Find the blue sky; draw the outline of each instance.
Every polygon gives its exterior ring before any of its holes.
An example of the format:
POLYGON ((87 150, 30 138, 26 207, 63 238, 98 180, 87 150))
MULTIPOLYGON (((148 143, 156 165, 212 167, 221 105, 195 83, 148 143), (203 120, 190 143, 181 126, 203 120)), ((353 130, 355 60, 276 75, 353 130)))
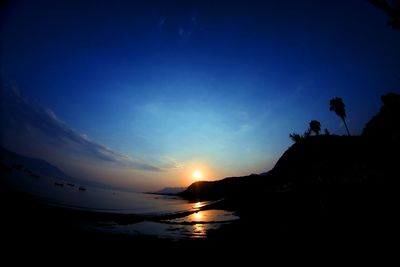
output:
POLYGON ((190 172, 197 168, 203 168, 207 179, 267 171, 291 143, 288 133, 305 131, 311 119, 317 119, 334 134, 345 134, 341 121, 329 109, 329 100, 336 96, 342 97, 346 103, 350 131, 355 134, 361 133, 363 126, 380 108, 379 96, 390 91, 398 91, 400 80, 400 32, 388 27, 386 14, 365 1, 353 1, 185 1, 12 1, 2 10, 1 47, 1 71, 3 87, 12 91, 5 100, 14 104, 2 105, 10 109, 4 113, 18 123, 3 125, 5 133, 1 144, 23 154, 45 158, 73 175, 139 189, 191 184, 190 172), (33 110, 41 119, 14 115, 14 110, 33 110), (43 126, 43 121, 57 128, 59 140, 43 126), (48 143, 50 139, 59 144, 57 151, 48 143), (23 105, 16 104, 19 97, 26 100, 23 105), (56 127, 52 118, 63 124, 56 127), (98 156, 106 152, 108 160, 98 156))

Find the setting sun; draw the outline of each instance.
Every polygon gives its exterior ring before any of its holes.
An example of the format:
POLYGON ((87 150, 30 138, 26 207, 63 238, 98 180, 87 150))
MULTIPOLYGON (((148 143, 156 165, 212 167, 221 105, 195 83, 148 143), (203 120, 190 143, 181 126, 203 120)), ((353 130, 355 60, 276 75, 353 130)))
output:
POLYGON ((203 178, 203 176, 201 172, 202 171, 197 170, 193 172, 192 177, 196 180, 201 180, 199 179, 203 178))

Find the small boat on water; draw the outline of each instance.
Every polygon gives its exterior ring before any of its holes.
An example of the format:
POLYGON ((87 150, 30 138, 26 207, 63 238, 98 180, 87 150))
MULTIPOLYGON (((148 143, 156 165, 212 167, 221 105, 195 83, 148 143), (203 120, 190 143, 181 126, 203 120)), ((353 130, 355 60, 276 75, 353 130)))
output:
POLYGON ((62 183, 55 182, 54 185, 57 186, 63 187, 64 184, 62 183))
POLYGON ((86 188, 81 186, 79 187, 79 191, 86 191, 86 188))

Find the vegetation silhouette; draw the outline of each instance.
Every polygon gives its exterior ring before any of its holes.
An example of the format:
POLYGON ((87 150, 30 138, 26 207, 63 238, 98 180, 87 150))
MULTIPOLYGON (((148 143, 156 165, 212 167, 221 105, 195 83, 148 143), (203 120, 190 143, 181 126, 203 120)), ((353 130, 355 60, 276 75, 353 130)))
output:
MULTIPOLYGON (((321 123, 317 120, 311 120, 309 123, 309 128, 305 131, 303 135, 296 133, 292 133, 289 135, 290 139, 296 143, 300 142, 300 141, 310 137, 313 132, 316 136, 320 135, 321 129, 321 123)), ((346 117, 345 105, 342 99, 343 98, 336 97, 330 100, 330 111, 334 111, 342 120, 345 126, 348 136, 350 136, 350 133, 345 119, 346 117)), ((325 135, 329 135, 331 134, 327 128, 324 129, 324 133, 325 135)))
MULTIPOLYGON (((310 137, 313 132, 315 135, 319 135, 319 134, 321 131, 321 124, 320 122, 316 120, 311 120, 313 121, 310 121, 308 129, 305 131, 303 135, 301 135, 297 133, 293 133, 289 134, 290 140, 291 138, 293 142, 297 143, 306 138, 310 137)), ((327 131, 327 129, 325 129, 325 134, 327 131)))
POLYGON ((389 17, 388 25, 396 29, 400 29, 400 1, 397 0, 389 2, 385 0, 368 0, 368 2, 369 2, 378 8, 382 9, 389 17))
POLYGON ((381 99, 383 105, 379 113, 372 118, 366 125, 363 131, 364 136, 373 138, 378 139, 384 139, 388 140, 393 141, 399 140, 400 130, 400 125, 399 121, 400 113, 400 95, 393 93, 389 93, 382 96, 381 99))
MULTIPOLYGON (((296 143, 299 142, 304 139, 309 138, 312 134, 313 132, 315 135, 319 135, 321 131, 321 126, 320 122, 316 120, 312 120, 309 124, 309 128, 305 131, 303 135, 301 135, 297 133, 293 133, 289 135, 290 139, 296 143)), ((329 134, 329 132, 326 128, 325 130, 325 134, 329 134)))
MULTIPOLYGON (((313 132, 316 136, 320 135, 321 129, 321 123, 317 120, 311 120, 309 123, 309 128, 305 131, 303 135, 302 135, 295 133, 290 134, 289 137, 296 143, 311 136, 313 132)), ((345 119, 346 117, 345 105, 342 99, 338 97, 336 97, 330 100, 330 111, 334 111, 342 120, 345 126, 348 136, 350 136, 350 133, 345 119)), ((330 134, 329 130, 325 128, 324 130, 324 134, 326 135, 330 135, 330 134)))
POLYGON ((321 130, 321 126, 320 122, 316 120, 312 120, 311 122, 310 120, 309 127, 310 131, 315 133, 315 135, 319 135, 321 130))
POLYGON ((348 136, 350 136, 350 133, 345 119, 346 117, 345 105, 342 99, 338 97, 336 97, 330 100, 330 111, 334 111, 338 117, 339 116, 341 118, 345 126, 348 136))
POLYGON ((300 134, 294 133, 290 134, 289 136, 292 140, 293 141, 296 143, 301 141, 303 138, 300 134))

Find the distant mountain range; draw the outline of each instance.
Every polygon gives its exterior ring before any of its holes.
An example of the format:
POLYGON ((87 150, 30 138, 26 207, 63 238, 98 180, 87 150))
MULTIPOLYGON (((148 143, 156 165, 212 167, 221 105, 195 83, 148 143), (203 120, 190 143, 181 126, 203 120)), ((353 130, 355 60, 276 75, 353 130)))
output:
POLYGON ((0 146, 0 155, 1 163, 8 167, 17 166, 20 168, 26 169, 37 175, 42 175, 65 181, 65 182, 89 186, 102 188, 106 188, 110 189, 110 186, 106 185, 102 183, 96 182, 69 176, 57 167, 53 165, 42 159, 39 159, 27 157, 8 150, 0 146))
POLYGON ((6 166, 19 165, 24 168, 29 169, 29 170, 38 174, 53 177, 64 180, 70 182, 75 182, 73 178, 67 175, 58 168, 52 165, 46 161, 41 159, 32 158, 23 156, 8 150, 2 147, 0 147, 1 158, 6 166))
POLYGON ((182 192, 186 190, 188 188, 184 187, 166 187, 158 191, 152 193, 159 194, 177 194, 182 192))

